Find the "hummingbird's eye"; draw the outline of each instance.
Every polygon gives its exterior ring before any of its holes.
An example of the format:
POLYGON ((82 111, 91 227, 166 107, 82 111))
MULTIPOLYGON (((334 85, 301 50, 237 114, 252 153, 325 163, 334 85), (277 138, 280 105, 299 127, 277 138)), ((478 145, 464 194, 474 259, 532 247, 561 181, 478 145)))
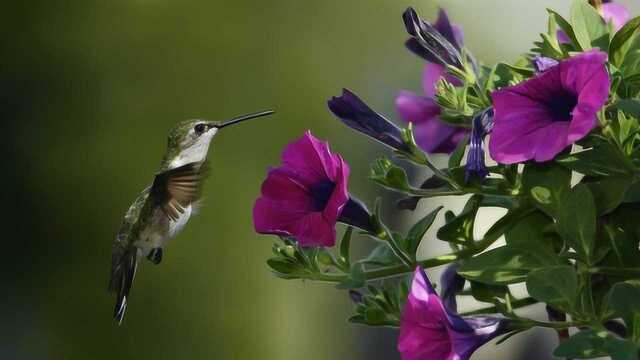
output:
POLYGON ((205 132, 206 128, 206 126, 204 123, 200 123, 196 125, 195 124, 194 130, 197 135, 200 135, 205 132))

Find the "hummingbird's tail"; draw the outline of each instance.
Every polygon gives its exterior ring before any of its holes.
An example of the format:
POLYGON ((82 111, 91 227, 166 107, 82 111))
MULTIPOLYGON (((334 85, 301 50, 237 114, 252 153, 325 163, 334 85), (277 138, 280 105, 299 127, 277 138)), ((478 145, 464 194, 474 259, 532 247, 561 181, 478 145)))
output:
POLYGON ((114 309, 114 318, 119 325, 122 323, 127 305, 127 300, 135 275, 137 267, 137 248, 133 247, 126 249, 113 263, 109 283, 109 291, 112 292, 117 293, 116 303, 114 309))

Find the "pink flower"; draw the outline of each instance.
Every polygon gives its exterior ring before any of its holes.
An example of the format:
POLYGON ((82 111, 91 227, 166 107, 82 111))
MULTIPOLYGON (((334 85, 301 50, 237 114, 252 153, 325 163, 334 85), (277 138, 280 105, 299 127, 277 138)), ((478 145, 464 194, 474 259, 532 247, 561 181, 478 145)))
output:
POLYGON ((253 213, 255 231, 259 233, 294 237, 303 246, 334 246, 336 237, 335 225, 338 220, 367 230, 370 225, 368 212, 360 202, 350 198, 347 189, 349 167, 340 155, 332 154, 327 143, 319 141, 308 130, 302 137, 286 147, 282 155, 283 166, 270 169, 267 178, 262 184, 261 195, 255 202, 253 213))

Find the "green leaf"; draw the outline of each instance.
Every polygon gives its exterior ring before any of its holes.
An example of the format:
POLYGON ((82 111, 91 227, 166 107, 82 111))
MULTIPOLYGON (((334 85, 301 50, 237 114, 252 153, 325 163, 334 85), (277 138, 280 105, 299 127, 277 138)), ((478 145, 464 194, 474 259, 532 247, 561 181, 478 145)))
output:
POLYGON ((635 17, 624 25, 614 36, 610 45, 609 54, 610 62, 617 67, 621 67, 632 42, 638 37, 638 30, 640 27, 640 17, 635 17))
POLYGON ((524 192, 530 195, 537 207, 549 215, 554 217, 557 216, 557 209, 564 200, 570 189, 571 177, 571 172, 565 168, 552 163, 548 164, 532 164, 526 164, 523 173, 523 184, 524 192))
POLYGON ((534 270, 553 265, 557 265, 557 261, 555 258, 546 256, 527 249, 522 249, 509 246, 504 246, 486 252, 464 261, 457 273, 468 279, 492 285, 505 285, 524 281, 529 273, 534 270))
POLYGON ((336 286, 336 288, 341 289, 351 289, 360 288, 364 286, 366 282, 366 279, 364 273, 364 268, 362 263, 356 263, 351 266, 351 268, 346 280, 336 286))
POLYGON ((289 260, 278 258, 271 258, 267 260, 267 264, 272 270, 276 276, 283 278, 295 278, 298 277, 294 275, 299 269, 298 265, 293 262, 289 260))
POLYGON ((451 168, 459 167, 461 163, 463 157, 465 153, 466 147, 469 141, 469 137, 467 136, 458 143, 455 150, 454 151, 450 156, 448 163, 448 167, 451 168))
POLYGON ((625 194, 623 201, 625 202, 632 203, 640 201, 640 181, 635 181, 630 185, 625 194))
POLYGON ((341 261, 347 266, 345 267, 350 267, 350 247, 351 239, 353 232, 353 226, 348 226, 341 240, 339 249, 340 257, 341 261))
POLYGON ((513 72, 522 76, 526 78, 532 77, 535 73, 535 70, 532 68, 514 65, 506 63, 501 63, 513 72))
POLYGON ((408 234, 407 241, 407 248, 406 250, 411 257, 415 260, 416 253, 421 242, 425 234, 431 226, 435 220, 438 214, 443 207, 440 206, 428 214, 411 228, 408 234))
POLYGON ((640 314, 640 302, 637 301, 640 299, 640 280, 628 280, 628 281, 616 283, 611 289, 607 297, 606 308, 607 314, 610 315, 624 318, 629 327, 633 322, 635 315, 640 314))
POLYGON ((596 9, 583 0, 574 0, 571 9, 571 23, 577 41, 582 50, 588 50, 594 47, 598 47, 604 51, 608 51, 609 39, 609 30, 603 18, 596 9))
POLYGON ((565 239, 576 251, 582 260, 587 264, 591 264, 594 252, 596 225, 596 208, 592 193, 587 186, 583 184, 578 184, 570 193, 559 209, 558 224, 560 232, 565 239))
POLYGON ((615 108, 619 109, 637 118, 640 118, 640 101, 633 99, 619 99, 615 104, 615 108))
POLYGON ((439 229, 437 233, 438 238, 444 241, 462 244, 473 242, 473 232, 476 215, 482 201, 482 195, 478 195, 476 194, 469 199, 461 213, 439 229))
POLYGON ((393 190, 406 193, 410 193, 411 186, 410 185, 405 170, 395 165, 385 157, 381 157, 372 164, 369 178, 384 187, 393 190))
POLYGON ((615 338, 606 331, 599 331, 590 329, 579 332, 563 342, 555 349, 554 354, 556 356, 568 358, 591 358, 605 356, 611 356, 612 360, 638 360, 638 349, 632 342, 615 338))
POLYGON ((364 259, 360 262, 368 264, 382 266, 394 265, 400 262, 400 260, 387 243, 382 243, 375 247, 373 251, 364 259))
POLYGON ((554 246, 554 242, 558 243, 559 238, 557 234, 548 232, 547 229, 553 225, 553 220, 540 211, 536 211, 518 221, 504 236, 508 245, 523 248, 530 248, 539 253, 546 253, 550 256, 555 256, 554 246))
POLYGON ((505 285, 491 285, 475 281, 469 281, 471 285, 471 293, 474 299, 478 301, 490 303, 494 303, 497 298, 504 298, 510 289, 505 285))
POLYGON ((577 276, 573 266, 561 265, 541 269, 537 269, 529 273, 526 280, 527 289, 530 295, 534 298, 566 312, 571 312, 574 305, 577 291, 577 276))
POLYGON ((556 160, 558 163, 574 171, 590 176, 628 175, 633 173, 634 168, 630 161, 615 145, 605 141, 597 141, 593 148, 572 154, 559 156, 556 160))
POLYGON ((604 215, 616 209, 623 200, 632 182, 632 177, 628 176, 610 176, 597 181, 585 183, 589 188, 593 195, 597 210, 597 215, 604 215))
MULTIPOLYGON (((553 10, 547 9, 547 10, 554 21, 567 36, 571 41, 574 45, 580 47, 580 45, 577 39, 571 24, 559 14, 553 10)), ((583 49, 578 48, 579 51, 583 49)))

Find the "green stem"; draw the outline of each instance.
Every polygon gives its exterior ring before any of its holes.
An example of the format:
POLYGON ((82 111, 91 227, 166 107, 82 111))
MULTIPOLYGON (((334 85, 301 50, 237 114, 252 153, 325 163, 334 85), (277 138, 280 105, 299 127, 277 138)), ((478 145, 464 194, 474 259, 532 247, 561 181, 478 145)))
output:
POLYGON ((572 327, 581 327, 589 324, 582 322, 546 322, 531 320, 525 320, 524 323, 526 324, 530 324, 531 327, 535 326, 538 327, 542 327, 556 329, 564 329, 572 327))
MULTIPOLYGON (((465 316, 487 314, 499 313, 499 309, 495 306, 486 307, 462 313, 461 316, 465 316)), ((536 304, 538 301, 530 297, 526 297, 526 298, 511 300, 511 309, 515 309, 531 305, 536 304)))
POLYGON ((396 255, 402 261, 405 266, 409 267, 413 264, 411 260, 397 245, 394 240, 390 235, 388 230, 386 228, 376 236, 379 239, 386 242, 390 246, 392 250, 396 255))
MULTIPOLYGON (((470 257, 483 251, 499 239, 502 234, 496 235, 485 238, 475 243, 474 246, 455 252, 439 256, 422 261, 418 261, 416 265, 426 269, 448 264, 457 260, 470 257)), ((365 271, 364 276, 367 281, 373 281, 396 276, 411 272, 415 268, 402 264, 365 271)), ((323 273, 318 274, 310 274, 304 277, 304 279, 334 283, 341 283, 347 279, 347 274, 323 273)))
POLYGON ((594 267, 588 269, 589 273, 594 274, 600 273, 610 275, 623 277, 627 277, 631 278, 640 277, 640 268, 627 268, 605 267, 594 267))
POLYGON ((455 190, 449 190, 439 191, 424 189, 419 189, 411 188, 409 195, 420 196, 418 197, 427 198, 443 196, 462 195, 466 192, 455 190))

